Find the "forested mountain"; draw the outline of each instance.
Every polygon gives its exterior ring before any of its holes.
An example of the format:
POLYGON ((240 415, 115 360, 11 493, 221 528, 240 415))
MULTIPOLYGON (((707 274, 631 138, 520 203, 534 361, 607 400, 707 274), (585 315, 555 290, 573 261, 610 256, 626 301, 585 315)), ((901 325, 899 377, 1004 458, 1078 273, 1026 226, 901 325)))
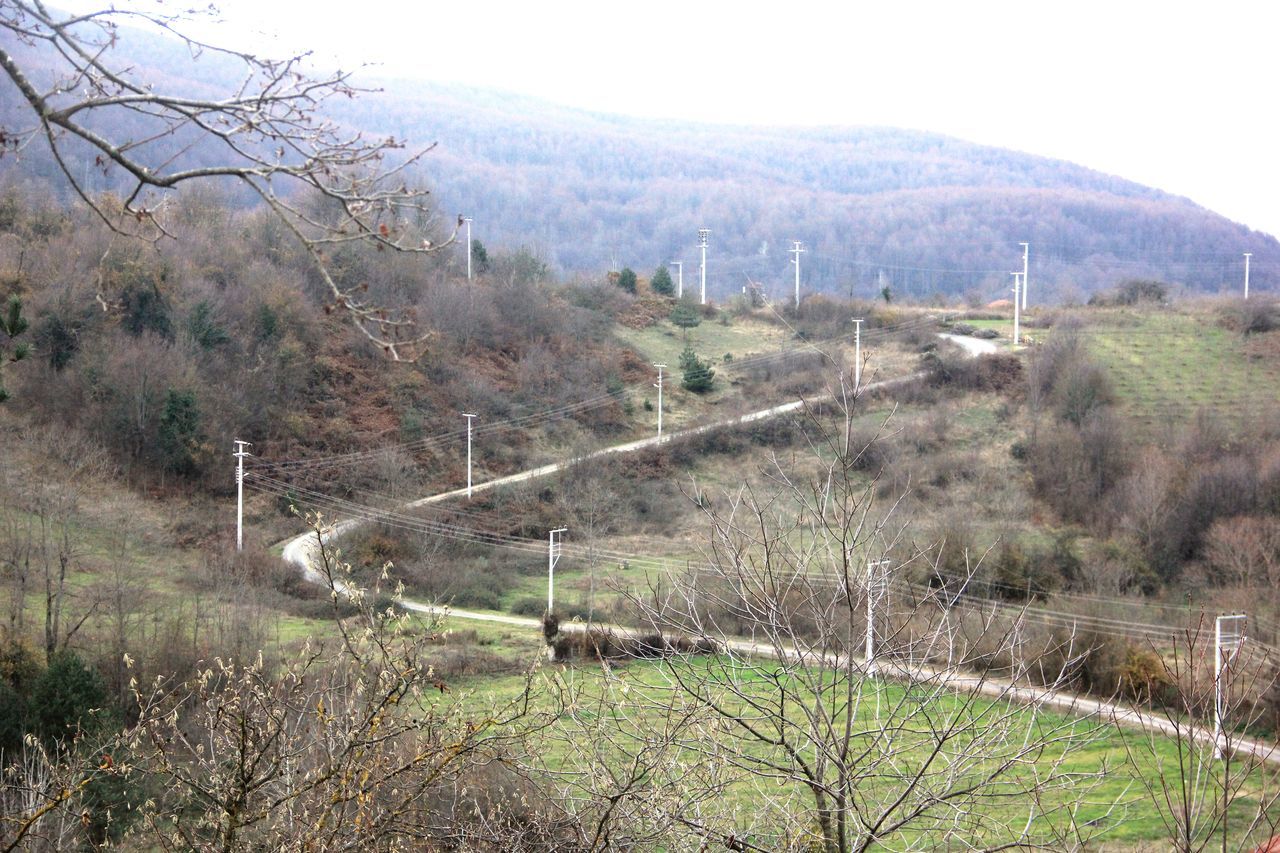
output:
POLYGON ((1012 283, 1008 272, 1021 266, 1020 240, 1032 242, 1032 283, 1059 296, 1088 292, 1128 276, 1154 276, 1211 291, 1240 282, 1242 252, 1253 251, 1255 287, 1280 268, 1280 245, 1271 237, 1231 222, 1190 201, 1075 165, 921 132, 882 128, 768 128, 699 126, 591 114, 516 96, 460 87, 386 81, 384 94, 364 100, 351 118, 358 126, 441 143, 427 164, 442 205, 474 216, 477 237, 500 244, 529 243, 566 271, 590 271, 626 265, 647 270, 667 260, 683 260, 686 274, 697 275, 697 228, 711 229, 707 276, 713 293, 736 292, 748 277, 783 292, 793 277, 787 252, 793 240, 804 240, 803 279, 815 288, 867 295, 888 284, 895 293, 923 298, 937 292, 996 298, 1012 283))
MULTIPOLYGON (((696 125, 595 114, 492 91, 406 80, 369 81, 384 91, 328 106, 339 121, 372 134, 390 134, 413 143, 439 142, 422 167, 446 219, 459 211, 474 218, 474 235, 489 247, 529 246, 560 272, 593 276, 625 265, 646 272, 668 261, 683 261, 687 284, 697 279, 697 229, 709 228, 708 287, 714 297, 736 292, 750 279, 777 293, 789 290, 793 274, 787 251, 795 239, 806 243, 801 272, 806 288, 868 296, 885 288, 901 297, 961 296, 983 301, 1003 296, 1011 284, 1009 271, 1021 268, 1021 241, 1031 242, 1031 285, 1038 298, 1076 298, 1127 277, 1151 276, 1199 290, 1235 289, 1242 278, 1241 252, 1253 252, 1253 285, 1264 291, 1280 280, 1280 242, 1180 198, 1080 166, 927 133, 886 128, 778 128, 696 125)), ((133 34, 121 43, 144 58, 138 68, 172 88, 205 91, 226 72, 209 56, 193 64, 186 52, 151 36, 133 34)), ((23 157, 0 160, 0 176, 41 176, 57 186, 56 168, 32 148, 23 157)), ((9 81, 0 82, 0 118, 13 127, 25 108, 9 81)), ((175 138, 173 153, 198 162, 202 151, 175 138)), ((112 187, 112 175, 84 174, 101 189, 112 187)))

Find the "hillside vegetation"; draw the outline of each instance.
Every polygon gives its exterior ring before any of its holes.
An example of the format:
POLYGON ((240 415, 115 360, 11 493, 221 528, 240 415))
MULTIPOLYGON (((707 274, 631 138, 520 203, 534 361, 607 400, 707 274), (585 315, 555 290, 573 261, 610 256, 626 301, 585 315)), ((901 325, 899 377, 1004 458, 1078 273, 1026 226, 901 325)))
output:
MULTIPOLYGON (((817 850, 1007 847, 1046 849, 1250 849, 1280 832, 1280 304, 1265 292, 1276 243, 1167 195, 1066 165, 901 131, 707 129, 591 116, 481 92, 391 84, 386 99, 343 105, 349 126, 414 136, 429 117, 447 136, 431 166, 486 229, 469 277, 425 209, 397 219, 414 190, 392 188, 386 218, 341 193, 290 198, 311 240, 230 189, 193 180, 164 195, 157 214, 122 203, 111 168, 84 169, 90 206, 62 205, 56 171, 34 146, 0 165, 0 849, 817 850), (1036 306, 1019 317, 1028 340, 1012 341, 1011 305, 976 305, 1006 287, 1010 241, 1035 240, 1033 283, 1083 306, 1036 306), (666 265, 698 225, 714 229, 712 300, 676 299, 666 265), (804 299, 768 298, 789 229, 811 228, 804 299), (1256 253, 1254 298, 1186 298, 1187 287, 1214 289, 1241 247, 1256 253), (379 334, 405 316, 423 333, 410 358, 350 320, 363 306, 379 334), (101 226, 125 204, 131 222, 163 223, 152 243, 101 226), (1240 641, 1228 659, 1217 656, 1214 616, 1237 612, 1240 641), (238 547, 237 485, 244 488, 244 548, 238 547), (251 442, 239 481, 232 443, 251 442)), ((128 35, 158 86, 217 92, 218 59, 199 82, 181 48, 128 35)), ((128 149, 192 166, 211 156, 186 120, 128 149)), ((131 137, 108 83, 94 127, 131 137)), ((45 11, 13 5, 0 23, 25 40, 15 20, 45 11)), ((0 124, 16 108, 0 94, 0 124)))
MULTIPOLYGON (((1021 269, 1021 241, 1031 242, 1031 281, 1037 302, 1081 299, 1125 276, 1152 276, 1198 291, 1235 290, 1241 279, 1241 252, 1252 252, 1254 288, 1275 289, 1280 272, 1280 243, 1183 199, 1078 165, 917 131, 883 128, 764 128, 681 124, 587 113, 513 95, 415 80, 368 80, 385 91, 331 106, 333 117, 367 134, 438 145, 416 176, 431 186, 445 220, 458 212, 474 218, 476 238, 507 250, 531 246, 557 273, 593 275, 627 266, 647 270, 677 259, 697 278, 697 229, 711 229, 707 282, 713 296, 723 300, 753 280, 781 298, 792 276, 787 250, 795 239, 807 244, 803 275, 806 289, 864 297, 888 290, 902 298, 966 297, 981 304, 1006 295, 1010 270, 1021 269)), ((234 69, 214 54, 195 62, 174 42, 132 31, 120 50, 134 50, 138 73, 176 91, 210 92, 234 78, 234 69)), ((21 155, 0 160, 0 175, 7 181, 38 179, 50 193, 67 194, 58 169, 36 144, 21 155)), ((178 164, 205 165, 216 155, 187 132, 155 143, 155 158, 178 164)), ((0 122, 25 127, 25 107, 7 78, 0 81, 0 122)), ((107 168, 82 175, 90 192, 120 189, 120 177, 107 168)), ((100 120, 128 138, 131 124, 108 113, 100 120)))
MULTIPOLYGON (((29 357, 5 366, 7 459, 1 501, 8 701, 28 731, 49 733, 82 724, 75 702, 107 707, 126 724, 176 701, 162 691, 139 702, 129 679, 196 679, 210 659, 248 664, 221 676, 252 678, 256 649, 267 650, 262 667, 284 674, 313 643, 334 652, 344 631, 391 604, 384 563, 412 596, 536 617, 545 609, 546 530, 565 525, 573 531, 558 571, 557 615, 630 623, 708 558, 708 525, 745 494, 829 480, 830 438, 844 430, 840 408, 814 404, 803 415, 723 430, 410 515, 382 515, 402 502, 464 483, 462 411, 478 412, 478 480, 654 433, 657 399, 652 365, 691 350, 714 370, 710 390, 688 390, 670 363, 663 400, 668 430, 837 389, 851 368, 850 318, 861 316, 866 382, 922 371, 920 380, 855 404, 846 477, 875 522, 903 519, 887 552, 904 563, 905 592, 970 582, 965 605, 1052 608, 1088 620, 1157 610, 1187 592, 1206 607, 1248 600, 1251 613, 1275 619, 1267 536, 1276 514, 1275 433, 1242 420, 1166 433, 1125 429, 1165 389, 1121 382, 1108 336, 1132 329, 1213 328, 1218 372, 1275 370, 1270 304, 1100 306, 1034 314, 1036 350, 974 361, 937 343, 941 311, 809 296, 799 308, 753 304, 745 296, 703 308, 653 294, 643 275, 632 295, 615 281, 560 283, 533 254, 493 250, 473 284, 458 282, 447 265, 351 255, 334 266, 415 307, 434 338, 417 365, 391 364, 338 317, 327 315, 307 266, 261 215, 202 192, 180 198, 178 240, 152 248, 108 240, 72 212, 9 191, 0 268, 28 320, 29 357), (384 519, 342 539, 356 582, 370 586, 369 603, 335 601, 270 554, 268 545, 306 528, 289 508, 384 519), (253 440, 245 555, 231 550, 233 484, 227 438, 253 440), (66 718, 31 711, 62 681, 81 685, 66 718)), ((433 724, 465 740, 480 714, 514 699, 526 709, 511 719, 522 743, 544 742, 540 765, 520 764, 523 782, 486 776, 470 760, 445 778, 495 797, 536 832, 548 832, 543 785, 609 766, 663 720, 700 718, 651 715, 668 667, 635 660, 655 654, 651 641, 553 633, 561 660, 548 683, 516 678, 541 646, 528 630, 494 625, 448 633, 410 618, 394 630, 430 661, 433 724), (594 657, 625 668, 640 705, 627 705, 600 676, 594 657), (575 745, 577 730, 591 731, 604 751, 590 758, 575 745), (591 702, 613 702, 625 715, 582 715, 591 702)), ((1094 645, 1062 681, 1043 657, 1035 679, 1161 705, 1183 687, 1139 641, 1090 633, 1094 645)), ((759 816, 804 812, 804 787, 781 787, 764 812, 753 805, 751 776, 726 777, 706 790, 730 793, 705 818, 776 843, 801 843, 809 829, 769 830, 759 816)), ((1016 649, 987 636, 967 611, 955 630, 994 676, 1022 666, 1016 649)), ((1093 754, 1133 754, 1135 780, 1173 753, 1162 740, 1149 753, 1081 731, 1065 767, 1093 754)), ((1164 837, 1154 808, 1134 797, 1110 837, 1127 842, 1164 837)), ((125 795, 106 792, 88 830, 127 843, 147 825, 110 817, 125 795)), ((770 511, 801 526, 778 535, 786 549, 804 542, 814 515, 791 497, 775 499, 770 511)), ((938 656, 925 623, 900 608, 895 642, 938 656)), ((1276 705, 1265 690, 1242 698, 1242 718, 1273 731, 1276 705)), ((1245 383, 1226 382, 1205 404, 1268 403, 1245 383)), ((974 805, 974 831, 997 840, 1004 810, 974 805)), ((760 626, 732 607, 716 616, 721 627, 750 634, 760 626)), ((1051 626, 1037 625, 1021 638, 1060 651, 1064 638, 1051 626)), ((678 737, 645 777, 672 772, 686 748, 678 737)), ((897 782, 867 770, 864 794, 891 799, 897 782)), ((1043 802, 1054 810, 1084 795, 1087 775, 1043 802)), ((1005 330, 1008 318, 982 313, 949 322, 1005 330)), ((172 755, 133 743, 154 775, 172 755)), ((1241 783, 1268 810, 1263 778, 1246 772, 1241 783)), ((311 684, 345 670, 336 657, 332 667, 289 683, 311 684)), ((910 691, 883 695, 912 718, 910 691)), ((1169 358, 1153 333, 1148 362, 1169 358)), ((710 762, 697 773, 724 774, 733 763, 710 762)), ((1112 811, 1099 807, 1090 819, 1110 827, 1112 811)), ((108 739, 120 730, 108 722, 89 736, 108 739)), ((988 713, 960 701, 958 717, 988 713)), ((651 804, 625 819, 652 820, 651 804)), ((704 791, 687 781, 661 790, 704 791)), ((896 608, 921 606, 895 592, 896 608)))
POLYGON ((1076 165, 922 132, 883 128, 770 128, 699 126, 585 113, 515 96, 459 87, 386 80, 386 94, 363 104, 351 123, 406 137, 440 141, 427 167, 444 209, 466 211, 487 243, 537 245, 554 264, 570 272, 684 261, 686 273, 697 275, 696 229, 710 228, 708 285, 718 297, 737 292, 748 278, 764 283, 781 299, 791 278, 790 241, 805 241, 804 279, 808 287, 846 295, 874 296, 886 285, 905 298, 971 295, 983 302, 1000 297, 1009 286, 1009 271, 1021 268, 1020 240, 1033 243, 1031 277, 1039 301, 1086 295, 1126 275, 1150 275, 1201 290, 1234 289, 1241 277, 1240 252, 1253 251, 1258 287, 1280 273, 1280 244, 1180 198, 1076 165))

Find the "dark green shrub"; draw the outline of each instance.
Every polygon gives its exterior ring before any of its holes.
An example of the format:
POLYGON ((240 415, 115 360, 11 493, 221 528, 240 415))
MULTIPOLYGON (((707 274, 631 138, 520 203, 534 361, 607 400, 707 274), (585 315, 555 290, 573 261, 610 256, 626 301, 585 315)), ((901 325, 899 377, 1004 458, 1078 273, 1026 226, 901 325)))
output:
POLYGON ((27 713, 25 701, 7 681, 0 680, 0 753, 8 757, 16 754, 21 747, 27 713))
POLYGON ((650 289, 656 294, 669 297, 675 294, 675 286, 669 272, 664 265, 655 270, 650 283, 650 289))
POLYGON ((695 393, 705 393, 713 387, 715 372, 710 363, 699 358, 690 347, 686 346, 680 357, 680 366, 683 372, 682 385, 685 389, 695 393))
POLYGON ((534 617, 542 617, 546 612, 546 600, 537 596, 524 596, 514 600, 507 609, 510 614, 534 617))
POLYGON ((49 741, 71 738, 77 730, 96 728, 100 717, 97 712, 104 708, 107 696, 102 680, 96 672, 88 668, 75 652, 63 651, 54 656, 49 666, 34 683, 29 704, 31 726, 38 735, 49 741))

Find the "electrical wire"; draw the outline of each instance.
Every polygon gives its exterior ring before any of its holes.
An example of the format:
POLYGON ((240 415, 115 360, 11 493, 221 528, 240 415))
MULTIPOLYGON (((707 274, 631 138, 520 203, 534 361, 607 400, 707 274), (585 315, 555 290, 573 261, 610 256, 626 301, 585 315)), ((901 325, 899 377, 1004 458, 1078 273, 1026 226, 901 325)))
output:
MULTIPOLYGON (((433 535, 459 542, 499 548, 540 556, 546 552, 540 540, 524 539, 426 519, 330 496, 258 474, 246 473, 245 486, 269 494, 303 500, 314 508, 336 511, 352 517, 385 525, 389 527, 433 535)), ((1167 640, 1177 638, 1183 629, 1177 626, 1063 611, 1033 604, 1018 604, 967 594, 954 599, 950 608, 1033 621, 1046 627, 1084 629, 1121 635, 1136 639, 1167 640)), ((706 574, 707 570, 695 566, 696 560, 655 557, 603 548, 594 548, 561 542, 561 552, 584 559, 592 557, 662 572, 667 575, 684 574, 691 570, 706 574)), ((847 580, 831 572, 806 572, 795 576, 807 583, 847 588, 847 580)), ((940 590, 898 579, 889 588, 916 595, 925 600, 938 597, 940 590)))
MULTIPOLYGON (((301 459, 268 460, 253 456, 253 467, 293 473, 311 472, 360 464, 387 457, 396 452, 413 453, 453 446, 465 439, 467 432, 465 427, 431 436, 368 450, 301 459)), ((646 382, 628 386, 616 392, 608 392, 554 408, 494 422, 482 423, 473 428, 473 437, 491 435, 515 429, 527 428, 552 420, 562 419, 617 402, 627 395, 645 391, 650 385, 646 382)), ((799 344, 776 352, 756 354, 726 364, 721 369, 727 373, 758 367, 766 363, 794 358, 806 350, 822 353, 819 347, 848 340, 848 333, 816 341, 801 340, 799 344)), ((867 330, 862 337, 872 341, 904 332, 928 327, 937 321, 925 315, 894 324, 867 330)), ((785 319, 778 315, 794 334, 800 335, 785 319)))

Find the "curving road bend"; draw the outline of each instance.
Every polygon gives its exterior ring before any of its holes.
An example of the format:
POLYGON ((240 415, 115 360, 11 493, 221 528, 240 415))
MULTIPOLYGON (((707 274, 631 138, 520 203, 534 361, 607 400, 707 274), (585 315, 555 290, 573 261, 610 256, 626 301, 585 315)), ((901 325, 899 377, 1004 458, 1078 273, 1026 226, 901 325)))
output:
MULTIPOLYGON (((928 679, 962 690, 976 690, 981 694, 1082 716, 1113 720, 1117 725, 1169 735, 1188 734, 1185 725, 1180 728, 1165 716, 1142 711, 1118 703, 1065 692, 1012 684, 1006 680, 918 664, 907 665, 877 660, 878 674, 902 680, 928 679)), ((472 485, 473 494, 554 474, 566 468, 608 455, 631 453, 719 429, 777 417, 799 411, 808 403, 830 399, 830 394, 778 405, 714 423, 606 447, 575 458, 472 485)), ((541 619, 458 609, 406 599, 399 604, 413 612, 541 630, 541 619)), ((316 566, 319 544, 314 533, 306 533, 284 542, 283 559, 297 567, 310 582, 325 583, 316 566)), ((780 648, 748 640, 727 638, 720 642, 724 649, 741 655, 799 658, 801 653, 793 648, 780 648)), ((1272 764, 1280 764, 1280 752, 1275 744, 1249 739, 1232 739, 1233 750, 1272 764)), ((994 341, 941 333, 939 337, 952 342, 974 357, 997 352, 998 346, 994 341)), ((404 508, 413 508, 465 497, 468 490, 464 487, 408 502, 404 508)), ((326 543, 366 523, 358 518, 336 522, 323 533, 326 543)), ((918 378, 923 374, 917 373, 864 385, 863 392, 887 390, 918 378)), ((622 636, 636 636, 649 632, 639 628, 599 623, 593 627, 622 636)), ((1190 735, 1202 744, 1212 742, 1212 731, 1197 728, 1190 735)), ((580 633, 589 627, 583 623, 571 622, 561 624, 561 630, 580 633)), ((835 666, 843 663, 835 656, 826 662, 835 666)))

